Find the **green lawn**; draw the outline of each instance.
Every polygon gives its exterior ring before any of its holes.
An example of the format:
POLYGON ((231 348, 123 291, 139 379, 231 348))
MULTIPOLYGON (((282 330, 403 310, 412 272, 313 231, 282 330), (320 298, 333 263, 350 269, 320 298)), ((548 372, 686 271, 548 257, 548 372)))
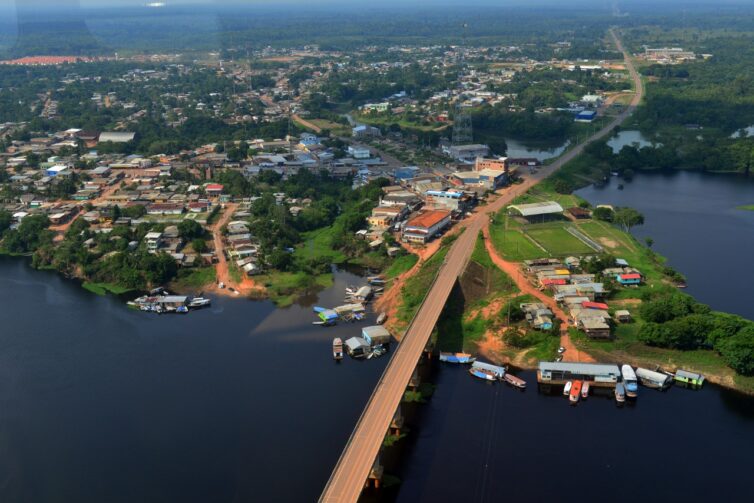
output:
POLYGON ((428 260, 424 263, 418 272, 406 281, 401 290, 401 303, 398 309, 397 318, 406 325, 412 319, 430 288, 441 265, 449 249, 449 246, 443 246, 428 260))
POLYGON ((754 204, 750 205, 745 205, 737 206, 737 209, 742 210, 750 211, 754 211, 754 204))
POLYGON ((562 256, 591 254, 596 252, 593 249, 571 234, 566 230, 565 226, 571 224, 563 223, 558 223, 555 225, 548 223, 546 224, 536 224, 527 226, 525 232, 548 251, 551 256, 562 256))
POLYGON ((102 295, 113 294, 118 295, 126 293, 131 291, 133 289, 122 286, 116 284, 108 283, 99 283, 85 282, 82 286, 87 290, 98 295, 102 295))
POLYGON ((332 263, 338 264, 346 261, 346 256, 341 252, 333 249, 332 243, 334 235, 334 229, 331 225, 323 228, 308 232, 303 234, 304 241, 302 245, 297 248, 293 257, 305 259, 315 259, 325 257, 332 263))
POLYGON ((190 269, 184 269, 180 270, 177 278, 172 282, 171 287, 172 288, 179 291, 183 291, 199 289, 207 285, 215 284, 216 280, 216 268, 211 266, 209 267, 205 267, 190 269))
POLYGON ((394 279, 412 268, 418 261, 418 256, 413 254, 406 254, 408 255, 403 255, 395 259, 385 272, 386 279, 394 279))
POLYGON ((255 277, 255 281, 265 286, 269 294, 270 299, 274 301, 278 307, 285 307, 294 303, 300 296, 310 292, 315 292, 333 285, 333 278, 332 274, 326 274, 314 276, 308 274, 304 272, 274 272, 269 274, 261 275, 255 277))
POLYGON ((538 258, 547 254, 520 231, 509 228, 509 230, 505 230, 505 220, 509 217, 498 214, 497 220, 490 227, 490 238, 495 249, 507 260, 519 262, 525 260, 538 258))

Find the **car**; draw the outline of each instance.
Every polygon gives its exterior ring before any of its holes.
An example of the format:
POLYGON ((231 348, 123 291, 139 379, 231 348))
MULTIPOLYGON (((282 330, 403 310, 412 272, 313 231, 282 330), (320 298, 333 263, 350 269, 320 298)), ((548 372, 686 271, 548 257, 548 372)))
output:
POLYGON ((567 350, 563 347, 559 347, 558 352, 560 354, 562 354, 567 350))

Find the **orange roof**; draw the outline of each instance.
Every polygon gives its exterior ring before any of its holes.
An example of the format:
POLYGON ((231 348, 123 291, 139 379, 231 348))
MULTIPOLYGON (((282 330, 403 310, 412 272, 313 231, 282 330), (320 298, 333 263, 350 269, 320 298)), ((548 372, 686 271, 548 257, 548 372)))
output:
POLYGON ((430 210, 422 213, 407 222, 407 227, 420 227, 429 228, 439 223, 450 216, 450 212, 443 210, 430 210))

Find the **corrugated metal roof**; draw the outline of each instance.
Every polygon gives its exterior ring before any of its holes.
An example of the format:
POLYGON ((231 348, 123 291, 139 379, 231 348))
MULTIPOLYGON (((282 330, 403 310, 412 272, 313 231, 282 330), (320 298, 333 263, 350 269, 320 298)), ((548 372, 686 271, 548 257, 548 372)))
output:
POLYGON ((550 372, 554 371, 559 372, 569 372, 577 374, 593 375, 602 374, 606 374, 621 375, 617 365, 607 364, 584 363, 564 362, 539 362, 539 369, 542 373, 544 371, 550 372))
POLYGON ((511 205, 508 207, 516 210, 521 213, 522 216, 534 216, 539 215, 561 213, 564 211, 561 205, 553 201, 547 201, 549 202, 544 202, 525 204, 511 205))

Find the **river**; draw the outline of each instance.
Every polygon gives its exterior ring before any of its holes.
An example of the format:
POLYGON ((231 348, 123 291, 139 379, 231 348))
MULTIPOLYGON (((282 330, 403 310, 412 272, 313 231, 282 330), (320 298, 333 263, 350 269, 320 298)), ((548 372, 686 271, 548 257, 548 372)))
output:
MULTIPOLYGON (((524 394, 502 384, 490 385, 473 379, 464 368, 441 364, 435 376, 436 392, 427 405, 400 477, 403 481, 397 497, 398 502, 471 501, 477 502, 508 501, 675 501, 698 502, 716 500, 723 492, 731 501, 750 500, 749 468, 750 446, 754 444, 754 399, 711 384, 698 391, 674 387, 664 393, 641 387, 638 400, 619 409, 610 397, 594 397, 571 408, 562 396, 538 393, 534 371, 519 374, 531 384, 524 394)), ((646 224, 633 230, 638 239, 650 236, 655 240, 654 248, 669 259, 669 263, 689 278, 688 292, 714 308, 754 318, 750 287, 754 274, 749 264, 754 246, 754 212, 735 209, 738 205, 754 203, 754 180, 728 175, 712 175, 694 172, 640 173, 620 191, 615 178, 605 187, 586 187, 577 193, 594 204, 628 205, 637 208, 646 216, 646 224)), ((613 148, 636 141, 642 138, 629 134, 618 139, 613 148)))
MULTIPOLYGON (((315 318, 309 305, 278 309, 271 303, 215 297, 211 308, 184 315, 153 315, 130 310, 117 298, 95 296, 55 273, 34 271, 21 259, 0 258, 0 473, 0 502, 208 502, 315 501, 389 357, 367 361, 346 360, 336 365, 331 354, 331 338, 357 336, 364 323, 324 328, 310 325, 315 318)), ((337 272, 334 287, 322 292, 316 301, 326 307, 342 303, 344 288, 361 280, 350 273, 337 272)))
POLYGON ((506 156, 512 158, 535 158, 541 161, 556 157, 562 154, 569 145, 568 140, 562 143, 540 142, 526 142, 509 138, 504 138, 507 146, 506 156))
POLYGON ((653 249, 668 258, 668 264, 686 276, 688 280, 687 292, 715 309, 741 315, 754 320, 754 306, 752 302, 751 285, 754 275, 751 265, 752 250, 754 250, 754 212, 737 209, 739 205, 754 204, 754 179, 734 175, 679 171, 656 173, 639 172, 630 183, 613 178, 605 187, 590 186, 575 192, 594 205, 603 204, 634 207, 645 215, 645 224, 634 228, 631 232, 642 241, 649 236, 654 240, 653 249), (624 189, 618 189, 622 182, 624 189))

